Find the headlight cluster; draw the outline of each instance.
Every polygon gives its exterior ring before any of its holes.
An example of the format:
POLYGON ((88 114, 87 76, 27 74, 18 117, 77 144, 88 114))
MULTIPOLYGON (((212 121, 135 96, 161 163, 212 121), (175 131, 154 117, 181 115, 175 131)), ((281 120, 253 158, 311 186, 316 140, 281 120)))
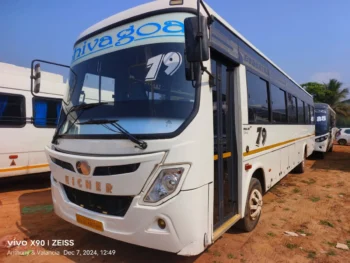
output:
POLYGON ((326 135, 315 139, 316 142, 321 142, 325 141, 328 137, 328 135, 326 135))
POLYGON ((155 203, 169 195, 175 191, 180 181, 182 175, 184 171, 184 168, 172 168, 170 169, 165 169, 161 170, 153 184, 148 192, 144 198, 144 202, 153 203, 155 203))

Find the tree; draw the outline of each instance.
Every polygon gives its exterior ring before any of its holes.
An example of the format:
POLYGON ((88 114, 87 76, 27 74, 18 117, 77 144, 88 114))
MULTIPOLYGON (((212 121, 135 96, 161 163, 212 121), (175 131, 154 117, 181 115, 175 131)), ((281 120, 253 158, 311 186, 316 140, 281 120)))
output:
POLYGON ((305 88, 314 98, 314 102, 320 102, 328 104, 333 108, 336 113, 342 116, 346 117, 350 117, 350 105, 344 102, 349 92, 348 88, 342 88, 343 85, 344 84, 335 79, 331 79, 328 83, 321 84, 316 82, 310 82, 300 85, 305 88))

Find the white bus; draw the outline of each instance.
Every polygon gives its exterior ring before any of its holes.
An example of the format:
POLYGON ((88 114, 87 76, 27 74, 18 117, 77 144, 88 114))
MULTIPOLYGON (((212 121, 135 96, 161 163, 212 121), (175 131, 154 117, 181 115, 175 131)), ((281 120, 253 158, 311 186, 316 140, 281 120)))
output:
POLYGON ((45 93, 45 97, 32 97, 28 80, 31 74, 30 68, 25 68, 5 63, 0 63, 0 134, 1 138, 0 149, 0 178, 5 177, 45 172, 49 171, 49 166, 44 149, 47 144, 51 141, 57 122, 61 105, 62 96, 65 91, 63 83, 63 77, 59 75, 45 72, 42 72, 42 84, 49 88, 51 87, 51 91, 45 93))
POLYGON ((75 44, 71 67, 70 87, 65 98, 60 123, 53 140, 53 144, 46 149, 51 169, 52 197, 56 214, 70 223, 111 238, 138 245, 185 255, 197 255, 235 224, 247 231, 253 230, 262 214, 262 195, 292 170, 303 173, 305 158, 313 152, 315 127, 312 119, 313 99, 309 94, 249 42, 208 6, 193 0, 173 0, 169 1, 154 1, 128 10, 110 17, 84 31, 75 44), (83 86, 95 87, 98 101, 90 104, 83 100, 83 86), (100 95, 103 90, 113 91, 112 99, 103 102, 100 95), (93 85, 85 77, 93 75, 95 80, 93 85))
POLYGON ((315 147, 315 151, 320 153, 322 158, 324 157, 324 153, 328 152, 332 152, 336 133, 338 129, 336 127, 336 114, 334 110, 327 104, 323 103, 315 103, 315 108, 316 128, 315 147))

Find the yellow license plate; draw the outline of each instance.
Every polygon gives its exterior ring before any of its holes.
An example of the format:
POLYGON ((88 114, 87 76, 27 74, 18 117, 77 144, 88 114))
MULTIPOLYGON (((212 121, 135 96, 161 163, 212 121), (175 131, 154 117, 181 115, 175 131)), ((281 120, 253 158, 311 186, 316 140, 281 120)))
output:
POLYGON ((102 222, 86 217, 78 214, 76 214, 76 218, 77 222, 81 224, 89 227, 96 230, 100 231, 104 231, 103 224, 102 222))

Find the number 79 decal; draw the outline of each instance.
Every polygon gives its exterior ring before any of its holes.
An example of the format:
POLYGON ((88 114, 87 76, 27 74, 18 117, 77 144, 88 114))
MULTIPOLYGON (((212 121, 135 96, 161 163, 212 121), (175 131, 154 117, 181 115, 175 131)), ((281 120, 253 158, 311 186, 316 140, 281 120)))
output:
POLYGON ((261 142, 264 147, 267 137, 267 133, 266 129, 262 127, 258 127, 257 129, 258 137, 257 135, 256 146, 259 147, 261 142), (262 143, 261 141, 262 138, 262 143))
POLYGON ((145 81, 151 81, 156 80, 160 69, 163 62, 163 64, 168 67, 165 71, 166 74, 172 76, 180 67, 182 63, 182 57, 180 53, 176 52, 170 52, 166 54, 161 54, 148 59, 147 66, 149 69, 148 73, 145 78, 145 81))

